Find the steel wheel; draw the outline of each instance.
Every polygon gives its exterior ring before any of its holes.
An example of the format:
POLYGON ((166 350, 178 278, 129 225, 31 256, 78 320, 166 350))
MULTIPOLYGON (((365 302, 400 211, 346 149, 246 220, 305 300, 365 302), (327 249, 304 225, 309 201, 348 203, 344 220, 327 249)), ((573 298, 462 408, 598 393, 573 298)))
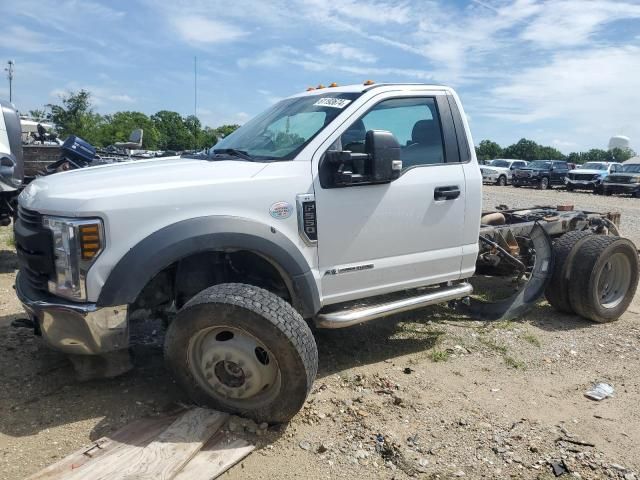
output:
POLYGON ((540 188, 543 190, 545 190, 549 188, 549 180, 547 177, 543 177, 540 181, 540 188))
POLYGON ((274 355, 255 337, 243 330, 233 327, 223 326, 201 330, 192 337, 188 350, 189 368, 200 387, 211 395, 229 402, 237 402, 257 400, 263 401, 278 393, 281 381, 280 370, 274 355))
POLYGON ((597 274, 598 295, 600 300, 600 304, 605 308, 614 308, 623 300, 627 293, 631 282, 631 267, 626 256, 621 253, 616 253, 610 257, 597 274))

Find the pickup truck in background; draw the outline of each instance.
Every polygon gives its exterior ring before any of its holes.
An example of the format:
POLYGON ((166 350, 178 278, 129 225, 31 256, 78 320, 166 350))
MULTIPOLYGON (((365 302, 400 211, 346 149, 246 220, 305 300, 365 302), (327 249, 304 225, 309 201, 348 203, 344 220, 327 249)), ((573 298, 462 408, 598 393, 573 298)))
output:
POLYGON ((486 165, 480 167, 482 175, 483 183, 495 184, 500 186, 504 186, 511 182, 513 173, 516 169, 527 167, 528 162, 523 160, 503 159, 493 159, 486 165))
POLYGON ((555 186, 565 185, 565 179, 569 170, 567 162, 554 160, 537 160, 530 162, 526 167, 515 170, 512 180, 513 187, 532 186, 544 190, 551 188, 555 186))
POLYGON ((603 192, 602 183, 605 177, 612 173, 622 172, 622 164, 613 162, 588 162, 582 165, 580 169, 571 169, 567 174, 565 187, 569 191, 576 189, 590 190, 599 194, 603 192))
MULTIPOLYGON (((49 345, 69 355, 79 373, 86 377, 115 376, 128 370, 131 332, 152 318, 165 320, 164 355, 170 372, 196 403, 270 422, 287 421, 301 408, 317 374, 318 354, 310 322, 317 328, 341 328, 442 302, 473 318, 504 319, 522 315, 544 296, 556 308, 598 322, 615 321, 628 307, 638 284, 638 258, 635 246, 618 233, 619 214, 578 211, 541 206, 515 210, 482 211, 482 178, 462 104, 451 87, 416 84, 365 84, 311 89, 282 100, 235 131, 206 152, 197 155, 105 165, 58 173, 32 181, 21 193, 14 230, 20 267, 16 282, 16 293, 34 323, 34 329, 49 345), (479 279, 504 286, 493 290, 491 302, 472 296, 479 279)), ((559 162, 536 162, 519 176, 537 184, 566 174, 559 162)))
POLYGON ((606 195, 619 194, 625 194, 640 198, 640 162, 627 161, 620 167, 616 169, 616 171, 605 177, 602 183, 602 193, 606 195))

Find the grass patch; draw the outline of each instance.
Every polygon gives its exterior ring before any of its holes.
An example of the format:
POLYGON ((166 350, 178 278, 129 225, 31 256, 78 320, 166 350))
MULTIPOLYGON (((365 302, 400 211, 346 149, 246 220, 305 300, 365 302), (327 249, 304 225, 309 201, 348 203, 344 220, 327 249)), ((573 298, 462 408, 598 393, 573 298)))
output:
POLYGON ((522 361, 516 359, 510 356, 506 355, 504 357, 504 361, 506 365, 512 368, 522 370, 526 369, 526 364, 522 361))
POLYGON ((541 347, 541 343, 540 341, 534 334, 530 333, 526 333, 521 336, 523 340, 537 347, 541 347))
POLYGON ((513 330, 517 327, 516 323, 510 320, 503 320, 505 321, 500 321, 494 324, 495 329, 506 330, 513 330))
POLYGON ((429 356, 433 362, 444 362, 448 360, 449 358, 449 353, 446 351, 433 349, 429 354, 429 356))
POLYGON ((493 339, 487 338, 483 336, 479 336, 478 339, 479 342, 488 348, 494 351, 503 355, 507 355, 508 349, 505 345, 501 345, 496 342, 493 339))

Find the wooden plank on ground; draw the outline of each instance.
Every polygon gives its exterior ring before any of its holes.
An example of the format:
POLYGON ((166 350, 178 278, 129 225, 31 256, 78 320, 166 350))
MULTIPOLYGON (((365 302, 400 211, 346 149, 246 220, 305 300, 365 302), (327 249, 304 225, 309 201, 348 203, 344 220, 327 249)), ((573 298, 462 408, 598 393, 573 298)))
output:
POLYGON ((224 435, 215 435, 207 443, 183 468, 174 478, 174 480, 213 480, 247 456, 254 450, 255 446, 242 439, 230 439, 224 435))
POLYGON ((133 445, 138 446, 145 446, 170 425, 176 419, 176 415, 154 417, 135 420, 113 434, 109 437, 103 437, 97 440, 40 471, 30 476, 27 480, 57 480, 65 478, 66 474, 82 470, 85 465, 95 459, 107 453, 133 445))
POLYGON ((200 408, 194 408, 186 412, 176 419, 171 425, 146 446, 132 445, 104 454, 90 463, 90 468, 75 472, 65 477, 65 480, 83 480, 89 478, 93 480, 116 480, 149 479, 168 480, 173 478, 198 452, 209 439, 224 423, 228 419, 228 414, 200 408))

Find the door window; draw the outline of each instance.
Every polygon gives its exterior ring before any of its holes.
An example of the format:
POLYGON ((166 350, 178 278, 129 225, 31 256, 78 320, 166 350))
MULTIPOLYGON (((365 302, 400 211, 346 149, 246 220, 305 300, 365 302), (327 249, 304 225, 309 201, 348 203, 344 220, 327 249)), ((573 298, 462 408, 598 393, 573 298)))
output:
POLYGON ((340 139, 341 149, 360 153, 364 152, 365 136, 368 130, 384 130, 392 132, 401 146, 401 157, 404 170, 415 166, 444 163, 445 159, 441 124, 434 98, 401 98, 385 100, 376 105, 362 117, 354 122, 343 134, 340 139))

